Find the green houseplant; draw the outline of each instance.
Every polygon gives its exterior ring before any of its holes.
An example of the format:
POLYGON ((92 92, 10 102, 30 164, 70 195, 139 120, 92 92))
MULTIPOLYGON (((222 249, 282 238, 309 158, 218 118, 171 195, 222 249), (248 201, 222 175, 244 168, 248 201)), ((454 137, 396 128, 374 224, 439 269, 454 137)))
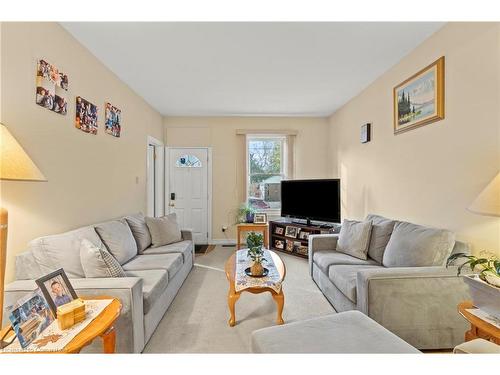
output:
POLYGON ((237 217, 238 222, 241 223, 253 223, 253 222, 255 211, 253 208, 246 204, 242 204, 238 210, 237 217))
POLYGON ((488 258, 479 258, 475 256, 462 253, 458 253, 450 256, 447 260, 446 267, 448 267, 453 264, 459 259, 466 259, 457 269, 457 277, 461 274, 463 267, 468 266, 473 271, 478 271, 480 279, 495 287, 500 288, 500 260, 496 259, 496 257, 492 256, 488 258))
POLYGON ((252 275, 259 276, 263 274, 264 270, 262 263, 268 261, 264 257, 264 251, 262 247, 263 245, 263 234, 259 233, 250 232, 247 237, 247 243, 248 249, 247 256, 253 261, 253 265, 251 267, 251 271, 252 275))

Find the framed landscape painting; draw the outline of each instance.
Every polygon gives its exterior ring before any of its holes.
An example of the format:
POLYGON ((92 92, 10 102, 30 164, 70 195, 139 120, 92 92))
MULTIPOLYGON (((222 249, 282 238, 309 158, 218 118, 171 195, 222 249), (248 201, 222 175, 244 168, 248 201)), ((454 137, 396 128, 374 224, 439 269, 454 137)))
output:
POLYGON ((443 56, 394 88, 393 92, 394 108, 394 133, 396 134, 440 120, 444 118, 444 56, 443 56))

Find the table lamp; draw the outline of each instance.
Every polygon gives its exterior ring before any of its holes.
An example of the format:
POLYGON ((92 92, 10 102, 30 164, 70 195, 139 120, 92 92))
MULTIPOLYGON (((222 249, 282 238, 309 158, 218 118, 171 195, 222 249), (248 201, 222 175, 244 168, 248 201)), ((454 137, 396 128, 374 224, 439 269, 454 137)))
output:
POLYGON ((481 192, 469 207, 469 211, 477 214, 489 216, 495 216, 500 217, 500 172, 498 172, 496 176, 481 192))
MULTIPOLYGON (((21 181, 46 181, 45 177, 31 159, 26 153, 21 146, 15 139, 4 124, 0 123, 0 180, 21 181)), ((4 282, 5 278, 8 223, 8 214, 6 209, 0 207, 0 329, 3 319, 4 282)))

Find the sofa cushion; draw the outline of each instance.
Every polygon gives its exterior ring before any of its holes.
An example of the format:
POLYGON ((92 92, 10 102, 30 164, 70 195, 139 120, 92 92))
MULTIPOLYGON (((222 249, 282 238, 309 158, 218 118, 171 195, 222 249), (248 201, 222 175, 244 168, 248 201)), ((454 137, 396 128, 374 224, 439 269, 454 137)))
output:
POLYGON ((168 276, 168 272, 165 270, 137 270, 135 271, 126 271, 126 275, 130 277, 140 277, 143 282, 142 293, 143 291, 143 314, 146 315, 150 311, 152 307, 159 298, 163 293, 167 287, 169 279, 168 276))
POLYGON ((150 233, 145 221, 145 218, 141 212, 136 214, 125 217, 125 221, 126 220, 130 228, 135 239, 137 245, 138 253, 141 254, 144 250, 150 246, 152 242, 150 233))
POLYGON ((347 254, 360 259, 366 260, 367 258, 368 247, 370 239, 372 224, 370 221, 363 222, 347 220, 344 219, 342 225, 339 236, 336 251, 347 254))
POLYGON ((434 266, 442 265, 447 257, 452 251, 455 241, 455 235, 451 231, 427 227, 422 226, 406 222, 396 222, 393 232, 383 256, 383 265, 387 267, 411 267, 434 266))
POLYGON ((395 223, 395 221, 377 215, 369 214, 365 220, 372 222, 372 228, 371 237, 368 249, 368 256, 376 261, 381 265, 383 260, 383 255, 392 233, 395 223))
POLYGON ((104 246, 98 247, 91 243, 90 241, 83 239, 81 243, 80 254, 80 258, 85 275, 86 278, 97 278, 120 277, 125 277, 126 275, 123 269, 119 263, 107 250, 104 246))
POLYGON ((183 264, 183 257, 181 253, 172 253, 170 254, 140 255, 124 265, 123 264, 124 271, 149 270, 155 270, 162 269, 167 271, 169 279, 170 281, 180 269, 183 264))
POLYGON ((346 297, 354 303, 356 303, 357 294, 356 293, 356 284, 357 272, 364 269, 383 268, 382 266, 376 265, 333 265, 329 267, 328 277, 332 282, 342 293, 346 297))
POLYGON ((125 219, 115 220, 99 224, 95 226, 97 232, 111 254, 115 257, 118 262, 122 265, 137 255, 137 246, 131 230, 125 219))
POLYGON ((167 245, 158 247, 151 247, 147 249, 142 253, 145 255, 164 254, 175 253, 183 253, 183 261, 186 262, 187 258, 192 251, 193 247, 193 242, 188 240, 184 240, 186 241, 182 241, 167 245))
POLYGON ((371 259, 363 260, 341 253, 334 251, 315 251, 313 257, 313 262, 320 268, 322 272, 328 275, 328 270, 331 265, 378 265, 375 261, 371 259))
POLYGON ((28 245, 41 271, 45 274, 52 272, 62 267, 69 278, 81 278, 85 277, 80 258, 80 247, 82 239, 86 239, 97 246, 101 246, 102 242, 93 227, 88 226, 60 234, 41 237, 33 240, 28 245))
POLYGON ((182 235, 179 226, 177 222, 176 213, 171 214, 157 218, 150 217, 146 217, 145 219, 152 238, 152 247, 157 247, 167 245, 172 243, 182 241, 182 235))

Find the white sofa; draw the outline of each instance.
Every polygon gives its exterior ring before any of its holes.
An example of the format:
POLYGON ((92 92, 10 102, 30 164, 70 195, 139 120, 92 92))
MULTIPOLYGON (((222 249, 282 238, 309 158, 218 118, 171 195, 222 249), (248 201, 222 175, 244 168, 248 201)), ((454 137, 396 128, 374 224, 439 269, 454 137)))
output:
MULTIPOLYGON (((36 289, 35 279, 60 268, 64 268, 77 294, 81 296, 106 295, 119 298, 122 304, 122 313, 115 325, 117 335, 116 342, 116 351, 120 353, 140 353, 152 335, 192 268, 194 261, 194 247, 191 231, 182 229, 182 241, 161 247, 147 248, 126 261, 120 262, 127 276, 115 278, 85 278, 80 260, 80 242, 84 238, 101 247, 102 241, 95 229, 97 224, 61 234, 41 237, 30 242, 27 251, 16 256, 16 280, 5 287, 5 306, 10 306, 27 293, 36 289)), ((102 348, 101 340, 97 340, 83 351, 100 352, 102 348)), ((4 314, 4 325, 9 317, 4 314)))

